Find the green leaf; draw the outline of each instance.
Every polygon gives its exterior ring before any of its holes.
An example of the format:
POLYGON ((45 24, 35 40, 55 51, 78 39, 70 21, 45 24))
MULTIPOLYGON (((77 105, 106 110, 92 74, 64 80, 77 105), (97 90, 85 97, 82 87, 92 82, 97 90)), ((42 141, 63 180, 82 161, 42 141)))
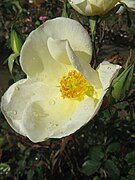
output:
POLYGON ((112 142, 114 143, 109 144, 106 150, 107 153, 118 153, 120 150, 120 143, 116 142, 112 142))
POLYGON ((135 177, 135 166, 132 166, 130 170, 129 169, 129 174, 132 175, 134 175, 135 177))
POLYGON ((121 177, 121 180, 135 180, 135 175, 130 175, 126 177, 121 177))
POLYGON ((129 165, 135 164, 135 151, 131 151, 133 152, 129 152, 126 156, 125 159, 129 165))
POLYGON ((17 69, 15 69, 14 73, 14 77, 13 77, 15 82, 16 82, 21 79, 23 78, 21 77, 24 77, 22 73, 17 69))
POLYGON ((20 14, 22 12, 22 8, 19 2, 20 1, 15 0, 12 0, 12 4, 15 5, 15 6, 19 11, 20 14))
POLYGON ((32 169, 31 168, 28 172, 27 176, 27 180, 29 180, 33 179, 34 174, 34 170, 32 169))
POLYGON ((98 146, 91 147, 89 152, 88 155, 89 159, 90 159, 96 162, 99 161, 104 158, 103 146, 101 145, 96 145, 98 146))
POLYGON ((3 177, 8 175, 10 171, 10 166, 8 164, 4 163, 0 163, 0 177, 2 177, 3 175, 3 177))
POLYGON ((125 69, 115 80, 112 84, 112 88, 111 93, 112 96, 115 100, 117 102, 124 99, 126 96, 131 87, 133 79, 134 65, 134 64, 130 66, 129 66, 126 68, 125 69))
POLYGON ((99 180, 99 178, 100 177, 96 176, 92 179, 95 180, 99 180))
POLYGON ((60 2, 65 3, 65 0, 59 0, 60 2))
POLYGON ((88 160, 84 162, 82 166, 82 171, 85 175, 89 176, 95 173, 100 167, 100 162, 96 162, 92 160, 88 160))
POLYGON ((20 54, 20 51, 23 43, 22 42, 21 38, 20 37, 15 30, 12 30, 11 33, 11 38, 10 36, 11 43, 11 47, 14 53, 18 55, 20 54))
POLYGON ((39 26, 40 25, 40 21, 38 19, 35 23, 36 26, 39 26))
POLYGON ((12 74, 13 66, 15 61, 18 56, 17 54, 11 54, 8 59, 8 65, 10 73, 12 74))
POLYGON ((65 2, 64 5, 62 12, 62 17, 68 17, 67 8, 67 6, 65 2))
POLYGON ((62 0, 64 1, 60 1, 63 3, 62 16, 63 17, 67 17, 67 19, 70 15, 69 11, 71 7, 71 6, 66 0, 62 0))
POLYGON ((2 137, 0 137, 0 149, 5 143, 5 139, 2 137))
POLYGON ((105 160, 104 167, 108 172, 108 173, 112 180, 119 180, 120 174, 118 167, 116 166, 112 160, 107 160, 106 162, 105 160))

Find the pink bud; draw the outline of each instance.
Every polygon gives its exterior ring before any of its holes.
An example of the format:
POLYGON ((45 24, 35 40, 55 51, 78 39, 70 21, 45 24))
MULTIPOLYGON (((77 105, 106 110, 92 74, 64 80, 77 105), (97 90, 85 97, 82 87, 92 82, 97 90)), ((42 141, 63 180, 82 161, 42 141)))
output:
POLYGON ((41 16, 40 15, 39 20, 43 22, 42 23, 46 21, 47 20, 47 16, 41 16))

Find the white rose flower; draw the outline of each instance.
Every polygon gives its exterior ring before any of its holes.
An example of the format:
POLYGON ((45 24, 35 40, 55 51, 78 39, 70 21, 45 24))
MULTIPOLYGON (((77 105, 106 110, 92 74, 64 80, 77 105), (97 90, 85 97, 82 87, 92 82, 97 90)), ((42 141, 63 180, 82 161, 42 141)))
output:
POLYGON ((13 129, 20 134, 28 137, 32 142, 40 142, 50 138, 60 138, 72 134, 92 119, 99 109, 102 103, 103 98, 112 80, 120 68, 120 66, 111 64, 108 62, 102 62, 97 70, 92 69, 89 63, 92 53, 91 40, 86 30, 77 21, 61 17, 46 21, 45 23, 31 33, 26 40, 22 48, 20 56, 20 63, 23 70, 28 77, 13 84, 2 97, 1 105, 1 109, 5 117, 13 129))
POLYGON ((73 8, 81 14, 87 16, 93 16, 98 15, 100 16, 105 14, 110 10, 119 2, 121 1, 119 0, 69 0, 69 2, 73 8))

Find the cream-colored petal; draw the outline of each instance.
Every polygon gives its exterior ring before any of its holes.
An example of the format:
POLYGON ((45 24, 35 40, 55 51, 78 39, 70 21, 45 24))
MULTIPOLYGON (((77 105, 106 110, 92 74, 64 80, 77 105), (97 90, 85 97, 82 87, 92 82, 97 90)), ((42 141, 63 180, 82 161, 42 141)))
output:
POLYGON ((54 39, 50 37, 49 39, 48 37, 47 43, 50 54, 54 60, 56 60, 58 62, 70 65, 72 63, 69 61, 73 61, 72 60, 68 58, 70 58, 67 53, 67 49, 69 48, 72 49, 72 53, 76 55, 77 57, 82 59, 82 61, 84 61, 89 64, 91 59, 91 55, 88 54, 84 52, 80 51, 73 51, 73 50, 70 45, 68 40, 62 40, 54 39))
POLYGON ((44 84, 44 83, 34 81, 33 83, 30 79, 23 79, 25 80, 21 80, 15 83, 11 86, 10 87, 3 96, 2 98, 1 105, 1 109, 4 115, 11 126, 15 131, 23 135, 27 135, 25 129, 22 124, 23 114, 27 109, 29 105, 30 104, 31 104, 35 101, 44 99, 48 101, 52 99, 50 98, 58 93, 56 91, 53 87, 48 90, 44 84))
POLYGON ((103 61, 99 66, 97 72, 98 70, 100 80, 101 80, 102 85, 103 89, 100 97, 95 107, 93 115, 91 118, 95 116, 100 108, 102 104, 103 99, 105 95, 108 90, 108 88, 111 84, 113 80, 118 74, 118 73, 121 68, 121 66, 113 64, 111 64, 111 63, 107 61, 103 61))
POLYGON ((102 104, 103 100, 104 97, 108 90, 108 88, 111 84, 114 78, 118 75, 119 71, 121 68, 121 66, 115 64, 111 64, 111 63, 107 61, 103 61, 99 66, 98 70, 97 70, 99 74, 99 77, 101 81, 103 89, 101 93, 100 97, 94 109, 94 112, 92 116, 90 117, 92 118, 96 115, 100 108, 102 104))
POLYGON ((78 130, 92 119, 98 112, 101 106, 103 101, 103 97, 104 97, 107 91, 107 89, 103 91, 102 92, 100 98, 96 104, 93 100, 94 99, 92 99, 88 97, 82 102, 81 102, 79 106, 73 114, 67 123, 60 129, 56 130, 56 132, 50 137, 53 138, 59 138, 67 136, 77 131, 78 130))
MULTIPOLYGON (((47 40, 51 38, 57 41, 58 40, 63 41, 68 40, 69 43, 73 50, 77 52, 82 52, 79 54, 85 54, 85 58, 84 60, 90 61, 90 59, 92 52, 91 45, 91 41, 89 36, 87 32, 83 27, 83 26, 76 21, 66 18, 59 17, 61 18, 57 18, 50 20, 46 21, 45 23, 31 33, 30 34, 24 44, 21 51, 20 56, 20 63, 23 70, 29 77, 34 78, 40 77, 45 77, 45 81, 49 82, 54 85, 55 83, 61 76, 66 70, 68 68, 64 65, 66 64, 59 63, 52 58, 52 55, 48 49, 48 44, 46 43, 50 41, 51 40, 47 40), (52 74, 53 78, 49 78, 52 74)), ((54 47, 49 47, 52 53, 54 47)), ((55 57, 57 53, 57 58, 59 53, 55 52, 55 57)), ((59 43, 60 47, 56 50, 60 50, 61 46, 59 43)))
POLYGON ((85 53, 86 52, 78 51, 73 51, 73 50, 70 45, 68 40, 57 40, 56 38, 56 40, 52 38, 49 38, 47 42, 48 48, 50 53, 54 60, 57 60, 55 61, 70 65, 72 64, 73 66, 75 65, 74 61, 78 61, 78 60, 81 62, 77 64, 79 65, 78 66, 82 63, 84 62, 85 63, 89 64, 90 62, 91 56, 85 53), (79 60, 80 58, 81 60, 79 60))
POLYGON ((91 68, 90 64, 85 61, 82 59, 76 56, 76 55, 71 48, 69 44, 67 44, 66 48, 67 54, 71 63, 74 67, 76 69, 82 73, 83 75, 95 88, 100 89, 102 87, 97 71, 92 68, 91 68))
POLYGON ((23 129, 22 124, 21 117, 25 107, 26 107, 26 102, 28 101, 27 92, 28 92, 26 89, 25 95, 27 99, 24 98, 24 94, 20 93, 20 86, 24 85, 23 84, 27 83, 27 82, 26 78, 15 83, 11 86, 9 88, 2 97, 1 102, 1 110, 8 122, 15 131, 25 136, 26 134, 25 130, 23 129), (18 100, 18 96, 19 94, 19 98, 18 100))
POLYGON ((81 102, 79 106, 70 118, 69 121, 68 120, 66 124, 65 124, 52 135, 51 138, 59 138, 70 135, 71 134, 75 132, 88 122, 91 118, 92 117, 93 117, 94 112, 95 104, 93 99, 87 97, 84 101, 81 102))
POLYGON ((35 142, 40 142, 52 137, 55 133, 55 132, 59 132, 65 124, 67 124, 70 118, 76 109, 79 103, 78 101, 74 101, 63 99, 59 97, 55 97, 48 102, 49 101, 36 101, 29 105, 29 106, 23 115, 23 124, 26 130, 28 138, 32 141, 35 142))
POLYGON ((56 61, 66 64, 70 65, 71 64, 67 55, 66 48, 67 43, 68 45, 68 41, 66 40, 57 40, 56 38, 56 40, 50 37, 47 42, 48 48, 51 55, 56 61))
POLYGON ((69 3, 74 4, 76 4, 84 2, 86 0, 69 0, 69 3))
POLYGON ((63 41, 57 40, 55 40, 51 38, 49 38, 48 41, 48 48, 50 52, 50 53, 55 60, 62 62, 66 64, 72 64, 72 66, 83 74, 85 78, 89 81, 98 89, 102 87, 98 74, 98 72, 94 70, 86 60, 88 57, 84 56, 87 54, 83 54, 78 52, 74 52, 69 43, 67 40, 63 41))
POLYGON ((89 35, 88 33, 81 24, 74 20, 67 18, 61 17, 60 17, 50 20, 43 24, 44 28, 44 33, 48 35, 48 37, 52 37, 53 39, 64 40, 68 40, 68 41, 70 45, 73 50, 74 51, 78 51, 85 52, 85 53, 90 55, 91 57, 92 51, 91 40, 89 35))
POLYGON ((60 89, 59 87, 55 87, 47 86, 44 83, 40 82, 33 81, 33 83, 30 79, 26 79, 24 80, 19 81, 11 86, 7 91, 2 98, 1 107, 1 109, 5 117, 13 129, 17 132, 23 135, 28 137, 31 141, 36 142, 44 141, 46 139, 51 137, 55 132, 58 129, 65 124, 66 124, 78 106, 80 102, 76 100, 72 101, 67 99, 63 99, 61 96, 60 89))
POLYGON ((92 10, 90 8, 90 4, 85 0, 82 1, 80 0, 75 1, 77 0, 72 0, 70 1, 69 2, 74 9, 81 14, 86 16, 90 16, 90 14, 92 10))
POLYGON ((103 89, 100 97, 95 107, 94 113, 93 116, 94 117, 100 108, 102 104, 103 98, 108 90, 108 89, 112 82, 114 78, 118 75, 119 71, 122 67, 119 65, 113 64, 107 61, 103 61, 99 66, 97 70, 99 74, 99 77, 101 81, 103 89))
POLYGON ((99 74, 99 77, 101 81, 103 88, 103 90, 109 89, 108 88, 110 85, 113 79, 117 76, 119 71, 121 68, 121 66, 113 64, 107 61, 103 61, 99 66, 97 70, 99 74))
POLYGON ((48 85, 54 85, 56 86, 59 79, 68 71, 68 67, 65 65, 55 61, 54 60, 50 54, 48 50, 47 43, 47 38, 42 29, 38 29, 38 30, 32 32, 25 42, 21 51, 20 60, 23 71, 29 76, 27 77, 33 78, 37 80, 41 81, 47 84, 48 85), (43 38, 44 35, 44 40, 43 38))

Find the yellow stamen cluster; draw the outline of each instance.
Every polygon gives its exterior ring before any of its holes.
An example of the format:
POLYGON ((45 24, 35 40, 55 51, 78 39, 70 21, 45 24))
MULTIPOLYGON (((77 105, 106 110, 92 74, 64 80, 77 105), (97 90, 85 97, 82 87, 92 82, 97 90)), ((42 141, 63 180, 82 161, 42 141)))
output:
POLYGON ((60 82, 60 90, 63 98, 78 99, 80 100, 83 99, 85 95, 91 96, 92 97, 94 93, 94 87, 85 79, 81 73, 75 70, 70 71, 67 75, 63 76, 63 77, 60 82))

